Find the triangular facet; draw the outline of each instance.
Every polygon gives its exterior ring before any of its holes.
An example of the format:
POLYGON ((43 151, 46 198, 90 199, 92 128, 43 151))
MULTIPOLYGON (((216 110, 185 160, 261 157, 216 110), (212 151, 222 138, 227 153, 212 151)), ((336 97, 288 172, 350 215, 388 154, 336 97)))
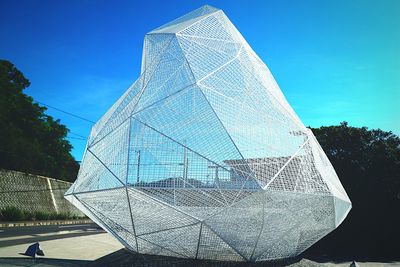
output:
POLYGON ((351 203, 346 201, 343 201, 342 199, 335 197, 334 196, 335 215, 335 223, 336 227, 340 225, 349 212, 351 208, 351 203))
POLYGON ((255 159, 257 158, 291 156, 297 149, 299 144, 302 140, 301 136, 297 136, 293 133, 307 132, 304 126, 299 126, 285 111, 261 84, 245 69, 242 66, 239 59, 234 59, 216 71, 211 75, 205 76, 198 84, 224 126, 228 131, 239 150, 246 159, 255 159))
POLYGON ((246 176, 237 176, 237 180, 232 180, 232 173, 219 166, 158 132, 135 119, 132 119, 130 145, 132 149, 130 156, 129 166, 128 185, 132 186, 150 196, 189 214, 199 219, 205 218, 216 212, 222 207, 230 205, 240 189, 243 187, 240 178, 246 176))
POLYGON ((174 20, 151 31, 150 34, 171 33, 175 33, 180 31, 188 27, 192 24, 200 20, 205 17, 209 16, 209 15, 219 11, 219 9, 213 7, 208 5, 205 5, 189 13, 174 20))
POLYGON ((199 221, 187 214, 186 214, 163 202, 145 194, 145 193, 133 188, 128 188, 129 200, 130 200, 132 216, 134 221, 137 236, 141 235, 173 228, 181 227, 195 224, 199 221))
POLYGON ((234 42, 238 40, 232 36, 230 31, 226 30, 226 29, 221 21, 221 17, 226 17, 220 12, 216 12, 211 15, 203 18, 185 29, 179 32, 178 35, 188 36, 192 36, 205 38, 219 40, 230 41, 234 42), (211 24, 214 27, 210 27, 211 24))
POLYGON ((199 259, 206 259, 224 261, 241 261, 245 259, 236 251, 222 239, 212 230, 204 223, 201 227, 201 233, 198 250, 196 258, 199 259))
POLYGON ((327 195, 331 195, 328 187, 322 178, 314 163, 314 158, 311 152, 309 144, 309 140, 308 139, 292 157, 285 158, 286 162, 276 174, 269 180, 265 186, 271 189, 292 192, 299 192, 327 195), (292 177, 292 179, 287 179, 287 177, 292 177))
POLYGON ((205 220, 204 223, 230 245, 242 256, 249 260, 256 245, 259 234, 262 230, 264 222, 264 197, 263 192, 258 192, 247 197, 221 212, 205 220))
POLYGON ((296 254, 298 242, 302 242, 301 234, 309 229, 313 229, 317 232, 322 233, 326 233, 326 229, 332 230, 334 226, 331 213, 333 212, 332 205, 332 196, 319 196, 315 197, 310 194, 296 193, 276 191, 268 189, 265 193, 264 222, 263 229, 260 233, 257 245, 254 250, 252 257, 253 260, 273 260, 285 257, 285 253, 292 255, 296 254))
POLYGON ((319 144, 310 129, 309 133, 310 139, 310 145, 314 158, 316 167, 321 174, 322 178, 329 188, 333 196, 339 198, 343 201, 350 203, 350 200, 345 191, 332 165, 319 144))
POLYGON ((157 63, 154 71, 149 73, 146 69, 145 87, 134 113, 140 112, 143 109, 184 89, 195 83, 195 81, 188 64, 178 43, 176 37, 173 37, 170 41, 168 47, 161 58, 157 63), (151 74, 156 72, 156 75, 151 74))
POLYGON ((123 182, 117 178, 117 176, 108 169, 103 162, 102 163, 95 154, 89 150, 87 150, 77 179, 73 186, 73 193, 83 192, 94 191, 119 187, 125 186, 123 182))
POLYGON ((130 210, 125 187, 124 188, 114 189, 98 192, 86 193, 75 195, 78 200, 100 221, 106 226, 106 230, 111 232, 117 236, 119 240, 122 240, 132 248, 137 251, 136 239, 134 233, 134 227, 132 223, 132 218, 130 214, 130 210))
POLYGON ((228 43, 222 44, 218 43, 218 47, 212 47, 206 46, 196 38, 181 36, 177 36, 178 40, 181 46, 186 58, 195 77, 199 81, 207 77, 217 71, 221 68, 226 64, 235 59, 238 55, 241 46, 234 43, 228 43), (209 58, 207 64, 200 60, 202 58, 209 58))
POLYGON ((139 253, 144 254, 160 255, 172 257, 182 258, 186 258, 186 256, 182 254, 178 253, 176 253, 163 247, 161 247, 156 244, 150 242, 140 237, 137 238, 138 245, 138 249, 139 253))
POLYGON ((141 72, 142 74, 146 71, 148 75, 151 75, 154 71, 155 68, 162 57, 165 51, 169 46, 171 41, 174 36, 169 34, 158 34, 156 35, 146 35, 144 41, 144 45, 143 50, 144 52, 142 56, 142 68, 141 72))
POLYGON ((179 143, 198 153, 204 157, 223 166, 225 160, 242 158, 240 154, 235 147, 226 131, 220 123, 218 119, 201 92, 195 85, 170 97, 159 103, 133 115, 134 118, 174 140, 179 143))
POLYGON ((125 94, 123 98, 118 101, 118 106, 112 108, 113 110, 112 114, 107 114, 108 117, 102 128, 96 129, 96 134, 93 134, 93 137, 91 137, 91 142, 87 144, 90 146, 94 144, 103 138, 112 131, 123 123, 129 118, 135 107, 142 93, 143 89, 143 85, 144 75, 142 75, 128 90, 128 94, 125 94))
POLYGON ((192 225, 183 227, 175 228, 138 236, 142 239, 157 245, 166 249, 170 251, 182 254, 189 258, 195 258, 197 250, 199 234, 200 227, 200 223, 192 225))
POLYGON ((103 138, 97 142, 89 148, 92 153, 122 182, 125 183, 127 178, 128 164, 128 149, 126 149, 129 145, 129 138, 130 120, 128 119, 103 138))
POLYGON ((297 247, 296 254, 299 254, 303 252, 323 237, 333 230, 332 228, 327 228, 329 229, 319 229, 315 230, 311 229, 306 229, 300 233, 299 239, 297 247))
POLYGON ((100 219, 95 216, 94 216, 92 212, 76 198, 73 194, 70 194, 65 196, 65 198, 72 204, 81 211, 87 216, 94 222, 98 225, 105 228, 106 227, 103 222, 99 220, 100 219))

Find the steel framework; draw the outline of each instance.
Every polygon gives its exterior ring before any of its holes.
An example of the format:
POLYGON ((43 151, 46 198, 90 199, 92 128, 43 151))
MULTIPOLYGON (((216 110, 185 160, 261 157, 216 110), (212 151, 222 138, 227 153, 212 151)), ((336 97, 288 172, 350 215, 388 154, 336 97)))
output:
POLYGON ((135 82, 92 128, 77 180, 64 196, 133 252, 201 259, 240 261, 273 260, 297 255, 334 229, 343 221, 351 207, 351 203, 332 166, 310 130, 304 126, 288 103, 268 69, 221 10, 208 6, 204 6, 154 30, 145 35, 141 75, 135 82))

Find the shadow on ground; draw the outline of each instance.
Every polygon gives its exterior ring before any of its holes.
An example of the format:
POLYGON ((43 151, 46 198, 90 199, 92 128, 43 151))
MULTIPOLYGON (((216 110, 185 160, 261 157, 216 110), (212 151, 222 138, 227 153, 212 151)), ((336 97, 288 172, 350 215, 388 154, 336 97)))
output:
POLYGON ((60 266, 65 267, 76 267, 80 266, 95 267, 109 266, 122 267, 184 267, 188 266, 193 267, 277 267, 281 267, 285 266, 296 267, 318 267, 323 265, 319 263, 305 259, 299 258, 286 259, 286 260, 270 262, 258 262, 254 263, 244 262, 229 262, 213 261, 186 259, 162 256, 148 255, 133 253, 125 249, 121 249, 94 261, 60 259, 53 259, 44 257, 40 257, 35 259, 27 258, 0 258, 0 266, 9 267, 13 266, 46 267, 60 266))
POLYGON ((188 266, 193 267, 259 267, 263 266, 278 267, 284 266, 297 267, 313 267, 322 266, 321 264, 306 259, 298 258, 287 259, 282 261, 268 262, 258 262, 254 263, 242 262, 228 262, 214 261, 198 260, 186 259, 162 256, 148 255, 133 253, 125 249, 122 249, 100 258, 93 262, 85 265, 89 267, 108 266, 145 267, 184 267, 188 266))
POLYGON ((18 257, 12 258, 14 257, 10 257, 6 258, 0 258, 0 266, 3 267, 39 267, 55 267, 53 266, 70 267, 86 266, 90 263, 92 263, 92 261, 79 260, 59 259, 55 259, 42 257, 34 259, 30 258, 22 258, 18 257))
POLYGON ((83 236, 98 234, 105 233, 102 231, 97 230, 95 231, 84 231, 77 233, 72 233, 56 235, 46 236, 34 236, 27 238, 26 238, 7 240, 0 241, 0 248, 3 247, 18 245, 23 244, 28 244, 32 243, 39 242, 54 240, 64 238, 80 237, 83 236))

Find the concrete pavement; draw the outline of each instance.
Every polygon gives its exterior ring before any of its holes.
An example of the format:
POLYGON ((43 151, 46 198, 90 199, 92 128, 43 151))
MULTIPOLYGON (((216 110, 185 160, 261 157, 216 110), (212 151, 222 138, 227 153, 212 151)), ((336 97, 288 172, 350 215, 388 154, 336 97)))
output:
MULTIPOLYGON (((261 263, 251 264, 247 263, 195 261, 195 260, 136 254, 126 251, 120 243, 109 234, 105 232, 94 224, 83 224, 79 225, 60 225, 33 227, 0 228, 0 267, 19 266, 64 266, 68 267, 89 266, 165 266, 183 267, 185 266, 198 267, 215 267, 224 266, 228 267, 259 266, 284 266, 299 267, 338 266, 342 267, 349 266, 351 262, 328 262, 320 263, 305 259, 293 259, 285 262, 273 263, 261 263), (46 256, 34 260, 20 253, 24 253, 27 247, 34 242, 39 242, 46 256)), ((358 262, 360 267, 400 266, 399 262, 388 263, 370 262, 358 262)))
MULTIPOLYGON (((40 242, 40 245, 45 254, 45 258, 60 259, 93 261, 124 247, 110 235, 106 233, 97 234, 74 237, 61 238, 40 242)), ((19 253, 24 253, 28 245, 29 244, 17 244, 19 245, 8 246, 0 248, 0 257, 27 258, 27 257, 19 253)))
POLYGON ((82 266, 122 248, 122 245, 111 236, 95 224, 68 225, 54 225, 27 227, 0 228, 0 266, 82 266), (24 253, 29 245, 36 242, 40 242, 40 245, 45 254, 45 257, 39 257, 36 261, 20 253, 24 253))
POLYGON ((103 233, 105 232, 94 223, 89 223, 91 224, 57 225, 35 226, 0 228, 0 248, 5 247, 12 246, 20 244, 26 244, 56 239, 72 237, 76 237, 81 236, 103 233))

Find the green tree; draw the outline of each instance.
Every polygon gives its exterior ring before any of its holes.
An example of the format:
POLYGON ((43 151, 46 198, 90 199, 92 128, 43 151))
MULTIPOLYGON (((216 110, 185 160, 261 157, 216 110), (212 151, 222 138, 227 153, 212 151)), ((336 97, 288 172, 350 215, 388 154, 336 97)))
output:
POLYGON ((0 60, 0 168, 15 170, 52 177, 69 181, 75 180, 79 166, 71 154, 72 147, 66 137, 69 130, 57 120, 54 120, 50 115, 45 114, 46 108, 34 103, 32 98, 22 91, 31 84, 18 69, 11 63, 5 60, 0 60))
POLYGON ((386 132, 379 129, 370 131, 367 127, 358 128, 350 127, 345 121, 338 126, 323 127, 312 130, 334 167, 352 202, 352 209, 340 227, 314 245, 307 253, 320 255, 325 254, 333 256, 364 257, 378 259, 399 258, 400 220, 400 138, 391 132, 386 132))

